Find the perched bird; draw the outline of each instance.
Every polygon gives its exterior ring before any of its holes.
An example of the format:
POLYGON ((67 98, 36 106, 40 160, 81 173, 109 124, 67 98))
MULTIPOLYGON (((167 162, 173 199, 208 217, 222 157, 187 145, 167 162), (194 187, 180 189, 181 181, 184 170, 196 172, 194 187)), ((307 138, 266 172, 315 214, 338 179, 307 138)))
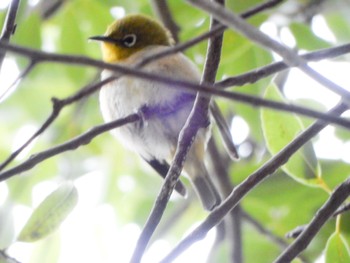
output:
MULTIPOLYGON (((192 108, 195 98, 194 94, 167 84, 142 79, 131 76, 123 76, 102 87, 100 94, 100 107, 105 121, 111 121, 128 115, 137 112, 144 116, 140 122, 129 124, 112 131, 127 147, 136 152, 145 160, 164 178, 169 168, 168 162, 172 160, 176 150, 179 133, 183 127, 192 108)), ((95 36, 90 39, 102 42, 102 53, 104 61, 129 66, 133 66, 147 56, 157 53, 172 45, 173 41, 169 32, 158 22, 148 17, 141 15, 128 15, 112 23, 103 36, 95 36)), ((210 127, 208 119, 208 127, 200 129, 184 165, 184 170, 188 175, 205 209, 211 210, 220 203, 220 199, 206 170, 203 159, 210 127)), ((176 53, 145 65, 142 69, 148 72, 173 78, 199 82, 200 74, 194 63, 181 53, 176 53)), ((102 73, 103 80, 117 73, 105 69, 102 73)), ((181 194, 185 195, 185 189, 180 180, 175 189, 181 194)))

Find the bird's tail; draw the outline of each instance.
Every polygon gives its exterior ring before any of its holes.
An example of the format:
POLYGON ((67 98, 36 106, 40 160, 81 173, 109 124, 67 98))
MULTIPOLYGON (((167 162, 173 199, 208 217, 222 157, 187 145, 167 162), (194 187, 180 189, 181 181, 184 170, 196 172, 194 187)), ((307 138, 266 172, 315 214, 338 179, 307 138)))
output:
POLYGON ((208 173, 204 164, 204 160, 198 158, 196 152, 195 154, 195 149, 191 149, 188 155, 188 157, 184 166, 185 170, 188 174, 190 178, 196 192, 201 201, 204 208, 209 211, 213 210, 216 206, 220 204, 221 200, 219 195, 208 173))

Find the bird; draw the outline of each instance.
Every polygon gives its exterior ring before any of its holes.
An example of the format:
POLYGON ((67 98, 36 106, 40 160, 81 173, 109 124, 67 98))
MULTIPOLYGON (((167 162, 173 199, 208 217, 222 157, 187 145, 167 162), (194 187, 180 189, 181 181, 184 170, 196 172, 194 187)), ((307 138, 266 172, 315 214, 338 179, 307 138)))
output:
MULTIPOLYGON (((100 107, 104 121, 112 121, 136 112, 142 116, 142 120, 112 130, 113 134, 129 149, 137 153, 147 162, 164 178, 169 170, 169 163, 175 155, 179 134, 189 116, 195 100, 195 94, 170 84, 147 80, 128 75, 122 75, 101 88, 99 96, 100 107)), ((118 19, 108 26, 107 30, 103 35, 93 36, 88 39, 101 42, 102 58, 104 62, 132 67, 141 62, 145 57, 149 57, 173 46, 174 42, 170 33, 161 23, 150 17, 139 14, 131 14, 118 19)), ((206 145, 210 136, 210 119, 208 115, 208 123, 207 127, 200 128, 184 163, 184 170, 187 175, 205 210, 211 211, 220 204, 220 197, 206 168, 204 161, 206 145)), ((143 66, 142 70, 162 76, 178 79, 199 82, 201 77, 198 67, 184 54, 179 52, 153 61, 143 66)), ((186 195, 186 189, 179 179, 175 187, 180 194, 186 195)), ((106 69, 101 74, 102 80, 118 74, 106 69)))

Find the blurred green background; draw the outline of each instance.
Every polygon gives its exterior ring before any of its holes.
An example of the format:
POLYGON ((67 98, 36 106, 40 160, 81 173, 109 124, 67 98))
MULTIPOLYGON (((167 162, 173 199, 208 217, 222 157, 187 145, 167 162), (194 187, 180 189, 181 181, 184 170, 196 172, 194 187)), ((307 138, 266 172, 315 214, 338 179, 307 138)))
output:
MULTIPOLYGON (((34 168, 0 183, 0 248, 21 262, 127 262, 137 239, 140 229, 146 221, 162 183, 160 177, 135 154, 126 150, 108 133, 104 133, 87 145, 47 160, 34 168), (73 181, 79 198, 72 212, 54 234, 35 242, 17 242, 18 234, 35 207, 58 187, 68 181, 73 181)), ((62 54, 81 55, 100 59, 99 44, 87 41, 90 36, 102 34, 107 26, 116 18, 128 13, 141 13, 155 16, 151 1, 101 0, 31 1, 21 1, 17 17, 17 27, 11 43, 35 49, 62 54), (49 14, 50 7, 57 2, 62 2, 58 9, 49 14)), ((73 94, 86 85, 99 79, 99 71, 92 68, 51 63, 42 63, 35 67, 0 104, 0 162, 4 160, 42 125, 52 110, 51 97, 64 98, 73 94)), ((249 22, 286 44, 303 52, 331 47, 350 41, 349 4, 345 1, 306 1, 288 0, 282 5, 250 18, 249 22)), ((296 227, 308 223, 330 194, 315 184, 294 180, 304 174, 287 175, 280 170, 246 195, 241 204, 242 208, 272 234, 281 237, 296 227)), ((269 139, 263 137, 261 111, 253 106, 222 99, 216 99, 229 122, 233 119, 232 134, 241 154, 240 161, 229 163, 230 179, 237 185, 271 157, 265 144, 288 143, 282 139, 269 139)), ((21 163, 33 154, 64 142, 103 122, 99 110, 98 95, 95 94, 64 109, 57 120, 42 135, 11 163, 10 167, 21 163)), ((186 233, 207 216, 196 198, 184 199, 174 194, 144 262, 157 262, 186 233), (170 222, 176 214, 177 220, 170 222)), ((216 80, 240 74, 275 61, 277 57, 236 33, 229 31, 225 32, 221 63, 216 80)), ((350 168, 348 155, 350 132, 333 126, 331 133, 340 148, 335 148, 333 141, 321 141, 321 136, 315 140, 319 147, 315 147, 318 169, 317 176, 321 177, 331 190, 349 176, 350 168), (328 156, 322 155, 322 145, 330 144, 328 156)), ((280 247, 243 219, 242 229, 244 262, 264 263, 273 261, 281 251, 280 247)), ((185 1, 169 0, 169 7, 175 21, 180 27, 180 43, 208 30, 210 18, 207 14, 189 5, 185 1)), ((214 232, 198 247, 193 247, 179 262, 230 262, 229 243, 225 242, 209 255, 209 251, 214 238, 214 232)), ((331 254, 337 249, 326 242, 335 230, 335 220, 330 220, 302 256, 310 262, 323 262, 322 256, 331 254)), ((13 78, 27 66, 29 61, 21 57, 8 53, 2 67, 0 82, 0 95, 4 92, 13 78)), ((237 91, 253 95, 264 96, 266 88, 273 77, 269 77, 256 83, 233 88, 237 91)), ((282 86, 281 91, 290 101, 323 110, 329 106, 326 101, 320 101, 311 97, 290 96, 282 86)), ((185 51, 199 68, 203 67, 207 43, 203 42, 185 51)), ((257 0, 227 0, 227 7, 236 12, 242 12, 262 2, 257 0)), ((346 79, 349 67, 347 55, 332 61, 326 68, 337 63, 344 69, 329 77, 346 79)), ((346 247, 350 241, 349 218, 345 213, 342 217, 339 232, 346 238, 342 244, 346 247)), ((303 80, 291 77, 286 80, 292 82, 296 90, 307 90, 310 85, 303 85, 303 80)), ((4 23, 8 1, 1 0, 0 9, 0 26, 4 23)), ((226 156, 215 126, 213 132, 220 151, 226 156)), ((310 119, 302 118, 304 127, 310 125, 310 119)), ((305 165, 309 156, 296 165, 305 165)))

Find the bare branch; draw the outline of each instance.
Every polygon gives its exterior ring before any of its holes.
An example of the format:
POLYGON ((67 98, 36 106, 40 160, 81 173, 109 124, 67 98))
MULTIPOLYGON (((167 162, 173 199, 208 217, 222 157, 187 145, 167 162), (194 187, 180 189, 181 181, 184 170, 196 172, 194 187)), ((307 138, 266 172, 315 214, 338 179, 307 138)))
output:
POLYGON ((81 56, 63 55, 48 53, 25 48, 0 42, 0 48, 4 47, 10 51, 26 56, 35 58, 38 62, 42 61, 63 63, 67 63, 90 66, 98 68, 104 68, 127 75, 131 75, 140 78, 168 84, 171 87, 191 90, 195 92, 199 91, 203 94, 214 95, 250 104, 256 106, 267 107, 284 111, 298 113, 307 116, 320 119, 339 125, 348 129, 350 123, 348 120, 306 108, 290 104, 286 104, 274 101, 263 99, 238 92, 230 91, 231 92, 215 89, 215 86, 204 83, 198 84, 198 83, 175 79, 149 73, 136 68, 130 68, 115 64, 111 64, 81 56))
MULTIPOLYGON (((21 0, 12 0, 9 6, 4 25, 3 24, 2 32, 0 37, 0 41, 5 42, 9 42, 11 35, 14 34, 16 26, 15 22, 19 5, 20 1, 21 0)), ((1 71, 3 61, 6 54, 6 52, 0 52, 0 69, 1 71)))
POLYGON ((141 117, 136 113, 127 116, 123 118, 94 127, 87 132, 68 141, 57 146, 53 147, 49 149, 33 155, 28 159, 20 164, 4 172, 0 173, 0 181, 3 181, 7 179, 12 176, 28 170, 45 160, 52 157, 67 151, 76 149, 81 146, 90 143, 91 140, 97 136, 105 132, 127 124, 141 120, 141 117))
POLYGON ((306 248, 312 240, 329 218, 331 218, 337 209, 346 199, 350 193, 350 179, 348 179, 337 187, 333 192, 327 201, 318 211, 315 216, 312 220, 294 242, 273 262, 278 263, 290 262, 306 248))
MULTIPOLYGON (((282 61, 276 62, 266 66, 250 71, 238 76, 233 77, 229 77, 223 80, 216 83, 215 86, 222 88, 225 88, 233 86, 241 86, 250 83, 254 83, 261 79, 265 77, 270 76, 281 71, 290 68, 287 64, 282 61)), ((329 48, 312 52, 301 55, 301 57, 309 62, 314 61, 318 61, 329 58, 334 58, 339 56, 350 52, 350 44, 346 44, 331 48, 329 48)))
POLYGON ((322 85, 341 96, 344 102, 350 106, 350 92, 333 82, 329 80, 307 65, 305 60, 297 55, 294 50, 292 50, 276 41, 260 31, 256 28, 247 23, 241 18, 233 13, 229 10, 214 2, 197 0, 186 0, 190 3, 206 11, 227 26, 238 31, 243 35, 267 49, 275 52, 280 55, 289 66, 293 67, 297 67, 307 75, 322 85))
POLYGON ((168 2, 165 0, 152 0, 151 3, 156 14, 160 19, 164 25, 170 32, 176 44, 179 40, 178 34, 180 30, 180 28, 176 23, 174 20, 168 5, 168 2))
POLYGON ((0 94, 0 103, 4 100, 7 95, 13 89, 15 85, 19 83, 19 81, 25 77, 32 71, 36 64, 36 61, 34 60, 32 60, 29 64, 18 76, 6 89, 5 91, 0 94))
MULTIPOLYGON (((243 252, 242 229, 242 219, 241 208, 238 204, 230 213, 228 217, 225 218, 225 225, 226 227, 225 236, 229 244, 231 258, 230 262, 234 263, 243 261, 243 252)), ((228 171, 229 163, 224 161, 224 156, 220 152, 217 146, 213 137, 208 141, 208 151, 210 155, 210 159, 212 166, 214 169, 214 175, 216 175, 216 180, 220 190, 223 199, 226 199, 229 195, 234 187, 233 183, 231 182, 228 171)), ((223 223, 222 221, 219 225, 223 223)))
POLYGON ((213 117, 220 133, 223 143, 227 152, 229 156, 232 160, 236 160, 239 159, 239 155, 237 150, 233 142, 232 137, 229 126, 228 125, 225 119, 216 102, 213 100, 210 106, 210 110, 213 117))
POLYGON ((345 204, 338 209, 337 209, 333 215, 333 217, 335 217, 346 212, 350 210, 350 204, 348 203, 349 204, 345 204))
MULTIPOLYGON (((158 196, 153 208, 137 242, 137 244, 132 257, 131 262, 140 262, 144 252, 152 236, 162 217, 171 194, 180 175, 188 153, 193 143, 199 129, 207 126, 209 117, 209 111, 210 97, 203 96, 198 92, 191 112, 184 126, 180 132, 175 156, 173 160, 162 187, 161 191, 158 196)), ((216 73, 219 65, 223 35, 221 35, 214 37, 209 40, 206 60, 202 77, 201 83, 214 83, 215 81, 216 73)), ((212 24, 213 26, 216 22, 212 20, 212 24)))
MULTIPOLYGON (((210 30, 194 38, 182 43, 180 43, 169 49, 163 51, 151 56, 145 57, 143 61, 144 64, 148 64, 150 62, 163 57, 183 51, 209 38, 217 36, 223 32, 227 27, 221 24, 216 24, 211 27, 210 30)), ((265 10, 273 7, 286 0, 271 0, 256 6, 247 11, 242 13, 241 17, 245 19, 257 14, 265 10)))
MULTIPOLYGON (((234 189, 229 196, 222 204, 209 214, 209 216, 193 231, 187 236, 164 258, 162 262, 169 262, 178 254, 185 250, 195 242, 203 238, 209 230, 219 223, 240 201, 244 196, 282 165, 298 150, 313 137, 323 129, 328 124, 322 121, 318 121, 303 132, 277 154, 274 156, 259 169, 251 175, 236 187, 234 189)), ((332 109, 330 113, 339 115, 349 108, 341 103, 332 109)), ((289 262, 288 260, 280 262, 289 262)))
POLYGON ((5 251, 1 250, 0 251, 0 260, 1 262, 10 263, 21 263, 21 262, 14 258, 9 256, 5 251))
MULTIPOLYGON (((281 237, 276 235, 270 231, 270 230, 265 227, 258 221, 246 212, 247 211, 242 210, 242 216, 245 222, 246 222, 251 225, 260 233, 265 236, 274 243, 278 245, 281 249, 283 249, 287 248, 289 244, 286 241, 286 240, 281 237)), ((305 258, 301 256, 299 256, 299 259, 303 262, 307 262, 309 261, 305 258)))
POLYGON ((13 160, 36 138, 46 130, 53 122, 59 115, 61 111, 64 107, 85 97, 91 94, 97 90, 102 86, 116 78, 111 77, 104 80, 95 84, 89 85, 82 89, 72 96, 67 98, 63 100, 56 99, 52 99, 53 106, 51 114, 37 131, 21 146, 8 157, 4 162, 0 164, 0 172, 13 160))

